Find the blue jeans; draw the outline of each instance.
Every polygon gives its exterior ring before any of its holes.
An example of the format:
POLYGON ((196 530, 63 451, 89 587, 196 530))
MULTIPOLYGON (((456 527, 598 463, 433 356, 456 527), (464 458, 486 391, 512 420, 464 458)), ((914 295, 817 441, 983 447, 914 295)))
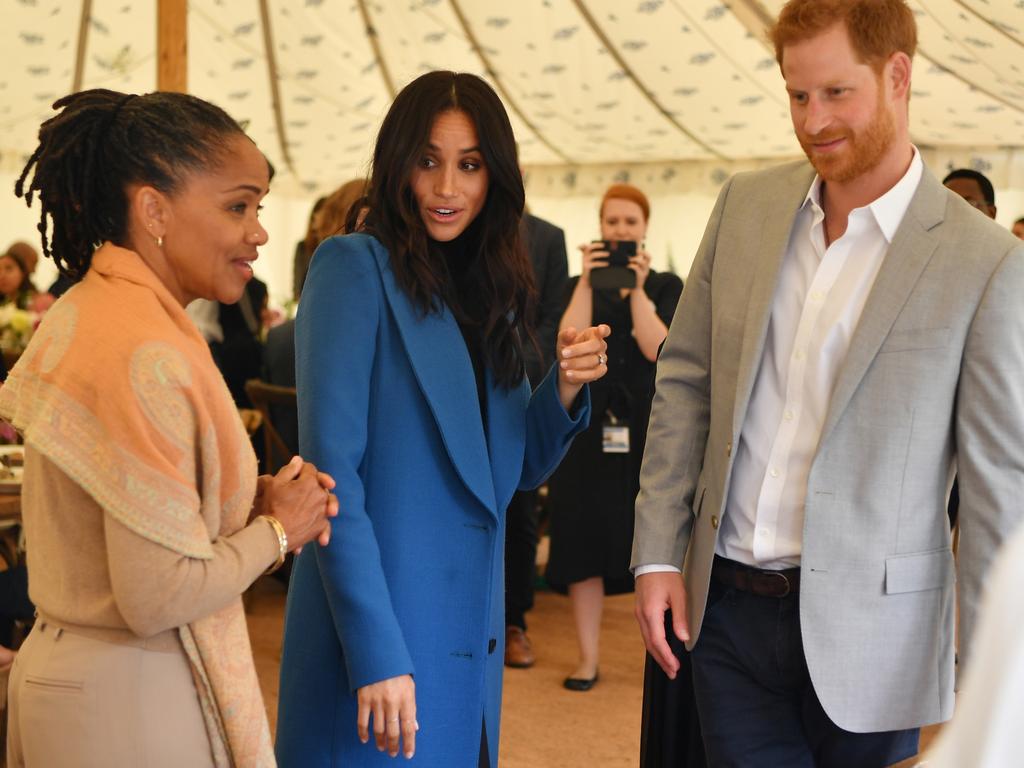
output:
POLYGON ((883 768, 918 753, 919 729, 873 733, 851 733, 833 724, 822 708, 809 677, 802 646, 798 593, 782 598, 762 597, 721 584, 712 577, 705 617, 692 657, 695 691, 709 768, 883 768))

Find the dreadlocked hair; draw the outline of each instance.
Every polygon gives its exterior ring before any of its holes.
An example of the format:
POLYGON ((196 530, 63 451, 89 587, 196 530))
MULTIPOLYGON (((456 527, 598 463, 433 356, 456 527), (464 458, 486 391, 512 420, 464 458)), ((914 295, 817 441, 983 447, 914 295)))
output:
POLYGON ((219 107, 187 94, 168 92, 133 95, 102 89, 92 89, 64 96, 52 105, 59 113, 41 124, 38 144, 15 185, 15 194, 30 206, 37 192, 40 203, 39 231, 44 255, 53 259, 61 274, 79 280, 89 268, 95 248, 106 240, 122 246, 127 238, 129 184, 146 184, 172 196, 188 174, 217 166, 230 138, 245 134, 239 124, 219 107))

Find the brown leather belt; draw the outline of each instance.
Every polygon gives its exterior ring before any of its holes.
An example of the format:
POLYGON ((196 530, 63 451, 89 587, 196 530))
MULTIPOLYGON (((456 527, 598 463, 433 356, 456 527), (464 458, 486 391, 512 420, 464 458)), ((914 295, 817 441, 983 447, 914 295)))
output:
POLYGON ((741 591, 765 597, 780 598, 799 593, 800 568, 781 570, 767 570, 759 569, 715 555, 711 576, 718 582, 741 591))

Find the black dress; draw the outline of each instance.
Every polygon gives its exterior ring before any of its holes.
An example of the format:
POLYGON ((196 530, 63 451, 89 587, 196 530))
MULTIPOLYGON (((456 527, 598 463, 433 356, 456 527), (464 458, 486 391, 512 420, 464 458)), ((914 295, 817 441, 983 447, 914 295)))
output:
MULTIPOLYGON (((644 357, 634 339, 629 297, 621 298, 618 291, 593 291, 592 324, 607 323, 612 329, 608 342, 608 373, 591 385, 592 415, 590 427, 578 436, 549 483, 549 496, 551 549, 545 578, 554 590, 565 592, 569 584, 593 577, 603 577, 606 595, 633 591, 633 578, 629 570, 634 524, 634 504, 652 399, 655 365, 644 357), (603 449, 604 424, 614 422, 629 427, 629 453, 605 453, 603 449)), ((673 274, 650 271, 643 288, 663 323, 669 326, 682 290, 682 281, 673 274)), ((567 306, 579 277, 569 280, 565 302, 567 306)))

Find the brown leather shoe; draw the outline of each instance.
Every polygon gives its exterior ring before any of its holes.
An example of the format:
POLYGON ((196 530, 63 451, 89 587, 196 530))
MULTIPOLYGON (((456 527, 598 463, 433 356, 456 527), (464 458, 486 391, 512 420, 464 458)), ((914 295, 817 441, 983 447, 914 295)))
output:
POLYGON ((534 665, 536 660, 532 648, 531 642, 523 629, 517 626, 511 625, 506 627, 505 648, 504 664, 509 667, 516 668, 528 668, 534 665))

